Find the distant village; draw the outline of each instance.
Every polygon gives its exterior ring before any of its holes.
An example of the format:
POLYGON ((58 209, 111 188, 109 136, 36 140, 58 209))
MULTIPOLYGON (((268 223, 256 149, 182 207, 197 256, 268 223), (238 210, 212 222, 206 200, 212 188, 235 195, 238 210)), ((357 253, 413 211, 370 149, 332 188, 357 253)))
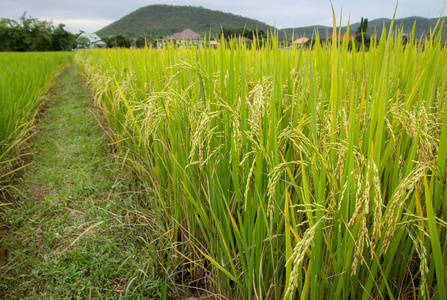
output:
MULTIPOLYGON (((198 33, 188 28, 181 32, 177 32, 165 38, 161 38, 154 40, 150 44, 159 50, 168 44, 172 44, 178 48, 189 47, 193 46, 195 47, 207 45, 207 46, 216 47, 220 43, 215 40, 206 40, 198 33)), ((109 43, 102 40, 96 33, 82 33, 77 39, 77 49, 92 48, 103 48, 117 46, 129 47, 132 46, 138 48, 148 45, 148 41, 143 38, 130 38, 126 41, 124 37, 118 36, 109 38, 109 43), (116 41, 117 37, 122 41, 116 41)), ((240 39, 248 45, 253 43, 253 40, 247 37, 240 36, 240 39)))
MULTIPOLYGON (((164 47, 169 44, 177 48, 192 47, 217 47, 221 41, 220 39, 209 39, 186 27, 183 31, 174 33, 166 37, 153 40, 151 39, 147 40, 141 37, 135 38, 127 38, 120 35, 104 38, 104 40, 94 33, 82 33, 77 39, 77 49, 92 48, 117 47, 131 47, 140 48, 146 46, 150 46, 159 49, 164 47)), ((363 47, 368 50, 371 42, 371 36, 367 33, 368 25, 368 19, 362 19, 359 26, 354 34, 338 34, 335 36, 331 33, 327 32, 322 34, 326 37, 318 40, 322 43, 330 43, 334 40, 346 41, 350 43, 348 47, 353 47, 354 44, 358 48, 363 47), (352 41, 356 41, 353 45, 352 41)), ((222 32, 222 36, 224 40, 235 39, 246 45, 247 47, 251 47, 255 42, 257 47, 262 45, 267 36, 262 30, 256 31, 243 28, 236 29, 223 27, 222 32)), ((300 49, 304 47, 313 47, 317 41, 304 36, 294 38, 292 34, 292 38, 286 38, 281 44, 282 49, 300 49)), ((408 35, 403 34, 403 42, 406 42, 408 35)))
MULTIPOLYGON (((217 47, 220 42, 215 40, 206 40, 198 33, 188 28, 181 32, 177 32, 167 37, 154 40, 152 44, 155 48, 160 49, 168 44, 172 44, 178 48, 188 47, 195 46, 193 47, 204 46, 217 47)), ((118 46, 127 47, 132 46, 138 48, 147 45, 147 40, 140 38, 131 38, 126 41, 123 36, 117 38, 121 39, 121 43, 115 40, 117 37, 110 38, 109 42, 103 41, 96 33, 82 33, 77 39, 77 49, 94 48, 102 48, 118 46)), ((298 49, 310 41, 310 39, 305 37, 301 37, 292 41, 288 47, 298 49)), ((248 46, 250 46, 254 41, 248 37, 240 36, 236 38, 248 46)), ((353 35, 349 35, 349 40, 355 38, 355 34, 353 35)), ((345 35, 341 35, 342 40, 345 35)), ((331 34, 329 38, 333 38, 331 34)), ((263 33, 262 39, 264 37, 263 33)))

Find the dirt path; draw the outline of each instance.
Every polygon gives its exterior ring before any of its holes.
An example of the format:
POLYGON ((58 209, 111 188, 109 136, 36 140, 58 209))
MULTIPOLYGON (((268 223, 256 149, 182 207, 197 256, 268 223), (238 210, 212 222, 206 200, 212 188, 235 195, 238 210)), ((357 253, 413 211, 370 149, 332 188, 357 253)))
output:
POLYGON ((7 232, 1 243, 6 247, 8 254, 0 269, 0 298, 11 299, 77 299, 162 298, 166 296, 166 279, 159 270, 162 266, 151 241, 155 239, 159 232, 151 218, 151 214, 137 196, 143 191, 129 190, 129 183, 119 178, 129 178, 111 156, 104 133, 98 125, 92 105, 91 96, 85 89, 75 66, 71 66, 61 77, 55 87, 55 93, 41 121, 38 133, 33 142, 34 161, 25 171, 22 184, 18 188, 22 194, 1 216, 7 225, 7 232))

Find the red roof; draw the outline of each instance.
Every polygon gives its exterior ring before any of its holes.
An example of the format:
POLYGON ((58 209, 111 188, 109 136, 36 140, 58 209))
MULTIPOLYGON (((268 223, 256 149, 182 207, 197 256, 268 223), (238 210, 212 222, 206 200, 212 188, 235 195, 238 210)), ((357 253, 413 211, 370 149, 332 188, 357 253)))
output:
POLYGON ((308 41, 309 41, 309 39, 304 37, 303 37, 301 38, 300 38, 294 41, 293 44, 302 44, 308 41))
POLYGON ((182 39, 189 40, 196 40, 201 39, 201 38, 200 34, 197 33, 188 28, 181 32, 175 33, 172 35, 171 35, 170 39, 177 40, 184 40, 182 39))
MULTIPOLYGON (((337 33, 337 39, 342 40, 343 40, 346 34, 343 34, 339 35, 337 33)), ((351 34, 348 36, 348 40, 351 40, 355 38, 356 36, 355 34, 351 34)), ((328 36, 328 38, 332 39, 333 38, 333 34, 331 32, 328 36)))

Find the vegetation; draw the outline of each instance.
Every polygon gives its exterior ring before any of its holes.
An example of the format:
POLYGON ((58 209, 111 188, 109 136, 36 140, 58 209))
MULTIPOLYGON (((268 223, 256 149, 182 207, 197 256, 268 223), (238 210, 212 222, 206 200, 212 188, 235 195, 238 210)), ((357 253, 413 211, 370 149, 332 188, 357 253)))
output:
POLYGON ((60 23, 57 27, 54 27, 52 23, 47 21, 41 21, 35 18, 29 17, 23 14, 19 22, 8 19, 0 19, 0 51, 13 51, 17 52, 38 51, 69 51, 76 47, 76 35, 72 34, 64 29, 65 25, 60 23))
POLYGON ((368 50, 370 46, 371 39, 369 35, 367 33, 368 25, 368 21, 367 17, 365 20, 362 16, 360 24, 356 32, 355 31, 355 36, 356 44, 359 46, 357 47, 364 46, 366 50, 368 50))
POLYGON ((99 126, 93 110, 91 96, 85 89, 76 68, 72 66, 63 74, 55 87, 54 94, 39 125, 39 133, 34 140, 32 150, 35 154, 33 164, 25 169, 22 182, 17 186, 21 192, 11 206, 1 212, 1 217, 8 227, 6 234, 0 236, 0 243, 8 249, 9 254, 5 264, 0 264, 0 299, 117 299, 121 298, 138 299, 166 298, 171 279, 163 276, 174 272, 162 270, 164 260, 155 252, 154 239, 160 247, 165 240, 153 220, 156 216, 141 201, 144 197, 144 189, 140 186, 129 187, 127 171, 113 160, 106 136, 99 126))
POLYGON ((128 48, 131 46, 131 42, 130 39, 125 37, 121 35, 117 35, 107 38, 104 39, 104 40, 109 48, 114 48, 119 47, 124 48, 128 48))
POLYGON ((140 36, 135 38, 128 37, 130 36, 134 36, 132 34, 128 36, 119 35, 106 37, 102 39, 107 45, 108 48, 128 48, 132 47, 139 48, 143 48, 147 46, 156 46, 154 42, 151 37, 144 37, 140 36))
POLYGON ((77 46, 78 44, 81 49, 88 49, 90 45, 90 39, 86 37, 82 36, 77 39, 77 46))
MULTIPOLYGON (((409 18, 396 19, 393 23, 393 31, 401 30, 404 33, 408 34, 413 32, 413 27, 416 22, 416 26, 414 29, 414 34, 416 39, 422 39, 424 36, 429 38, 430 32, 436 26, 438 19, 436 18, 430 19, 419 17, 407 17, 409 18)), ((320 32, 320 37, 325 38, 328 32, 331 32, 332 28, 324 26, 307 26, 309 27, 287 28, 283 30, 288 37, 294 36, 295 37, 300 37, 304 36, 311 38, 316 30, 320 32)), ((367 25, 368 29, 366 33, 372 36, 380 36, 384 28, 386 31, 390 31, 392 20, 383 18, 370 21, 367 25)), ((447 39, 447 27, 443 27, 441 33, 443 40, 447 39)), ((361 24, 359 23, 354 23, 349 26, 352 33, 352 28, 359 28, 361 24)), ((340 28, 342 34, 347 32, 347 26, 346 26, 340 28)))
POLYGON ((446 298, 445 278, 446 244, 447 114, 446 105, 447 77, 447 52, 441 46, 441 36, 432 34, 423 47, 416 43, 402 44, 402 32, 383 33, 379 42, 374 39, 368 52, 348 49, 347 40, 322 47, 317 39, 313 50, 282 51, 277 40, 269 40, 262 49, 249 49, 234 42, 220 44, 218 48, 143 50, 83 51, 76 54, 75 60, 81 67, 95 95, 95 104, 104 111, 117 153, 143 183, 150 184, 156 201, 154 206, 175 246, 164 249, 168 266, 181 272, 181 281, 229 299, 324 299, 335 295, 342 299, 359 298, 363 299, 446 298))
MULTIPOLYGON (((71 53, 0 53, 0 192, 16 195, 10 206, 1 205, 1 217, 11 231, 1 241, 11 252, 5 264, 0 266, 0 295, 21 298, 180 298, 179 287, 192 286, 203 293, 229 299, 290 299, 301 298, 322 299, 331 297, 371 299, 446 299, 447 226, 446 221, 447 183, 447 54, 435 27, 423 45, 415 42, 416 25, 411 35, 383 30, 380 41, 372 37, 369 50, 358 39, 321 43, 317 33, 312 50, 282 51, 278 39, 267 36, 265 43, 250 48, 230 38, 215 48, 173 49, 130 49, 78 51, 75 59, 95 94, 95 105, 103 111, 118 164, 110 160, 105 140, 90 113, 88 99, 71 68, 58 85, 54 104, 42 122, 41 135, 35 144, 36 162, 24 171, 22 185, 10 190, 11 178, 23 165, 22 157, 30 152, 25 146, 32 135, 36 116, 55 75, 73 58, 71 53)), ((364 42, 369 22, 363 19, 357 33, 364 42)), ((0 246, 0 264, 5 259, 0 246)))
POLYGON ((15 171, 19 170, 22 164, 20 158, 27 155, 26 144, 32 133, 37 115, 38 111, 45 100, 43 96, 49 89, 52 86, 55 75, 71 61, 73 57, 73 53, 0 53, 0 65, 2 66, 0 70, 0 199, 2 194, 11 183, 12 175, 15 171))
POLYGON ((244 37, 252 40, 257 39, 261 40, 265 39, 267 35, 266 34, 263 30, 251 30, 248 28, 243 27, 235 28, 231 27, 233 26, 224 26, 222 29, 222 36, 227 40, 236 39, 242 37, 244 37))
POLYGON ((206 9, 201 7, 183 6, 157 5, 151 5, 139 9, 129 14, 98 31, 97 34, 102 37, 113 35, 121 35, 128 36, 130 32, 137 36, 150 36, 153 38, 165 37, 176 32, 180 32, 187 28, 189 28, 197 33, 220 36, 223 26, 231 26, 235 28, 243 27, 260 30, 267 32, 273 28, 264 23, 251 19, 227 13, 206 9))

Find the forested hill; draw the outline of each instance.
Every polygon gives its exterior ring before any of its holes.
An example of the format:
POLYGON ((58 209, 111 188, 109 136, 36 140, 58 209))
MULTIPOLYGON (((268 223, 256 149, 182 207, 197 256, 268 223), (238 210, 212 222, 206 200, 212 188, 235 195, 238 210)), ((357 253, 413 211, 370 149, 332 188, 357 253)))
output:
MULTIPOLYGON (((416 21, 415 36, 418 40, 420 38, 425 34, 429 34, 431 28, 433 29, 438 21, 438 18, 427 19, 429 18, 415 17, 406 17, 408 18, 396 19, 394 23, 396 28, 401 28, 404 33, 411 33, 414 24, 416 21)), ((296 37, 304 36, 311 38, 316 28, 317 29, 321 38, 326 38, 328 32, 332 34, 332 27, 320 26, 307 26, 309 27, 290 28, 284 29, 284 30, 288 36, 294 35, 296 37)), ((380 18, 380 19, 369 20, 368 27, 368 33, 371 35, 376 34, 380 37, 384 24, 388 32, 391 25, 391 19, 380 18)), ((354 34, 360 23, 352 23, 350 26, 350 32, 354 34)), ((443 39, 447 39, 447 24, 443 28, 442 35, 443 39)), ((342 33, 347 32, 347 26, 341 28, 342 33)))
POLYGON ((272 27, 262 22, 244 17, 218 11, 202 8, 204 7, 182 6, 158 5, 150 5, 139 9, 129 14, 96 32, 101 37, 120 34, 121 35, 150 36, 154 38, 167 36, 176 32, 180 32, 187 28, 201 34, 212 32, 213 35, 218 35, 222 32, 222 27, 228 27, 237 28, 244 27, 251 30, 257 29, 266 32, 272 27))

